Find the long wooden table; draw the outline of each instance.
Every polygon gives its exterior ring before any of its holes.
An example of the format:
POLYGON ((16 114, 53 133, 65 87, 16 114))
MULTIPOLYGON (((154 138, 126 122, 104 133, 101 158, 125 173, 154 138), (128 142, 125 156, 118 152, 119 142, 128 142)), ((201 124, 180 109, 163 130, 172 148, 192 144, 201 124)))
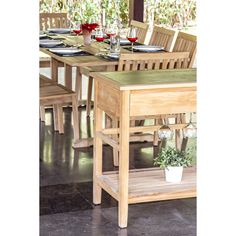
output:
MULTIPOLYGON (((82 101, 82 79, 81 68, 88 66, 105 66, 105 70, 112 71, 117 64, 118 66, 118 61, 110 61, 98 56, 94 55, 99 52, 99 49, 106 48, 110 45, 103 43, 99 43, 94 41, 91 45, 81 48, 86 51, 91 53, 93 55, 85 56, 77 56, 67 57, 59 56, 49 51, 48 48, 40 48, 40 51, 46 54, 51 57, 51 79, 58 82, 58 69, 60 64, 64 63, 64 72, 65 86, 72 89, 72 67, 76 67, 76 85, 75 89, 78 95, 78 100, 79 100, 78 104, 80 105, 85 103, 85 101, 82 101)), ((84 139, 80 138, 73 143, 73 147, 77 148, 80 147, 85 147, 93 145, 93 138, 88 138, 84 139)), ((78 41, 75 36, 58 35, 51 38, 64 38, 63 42, 69 45, 73 45, 78 41)), ((81 35, 79 38, 79 43, 82 44, 84 43, 81 35)), ((124 52, 128 50, 122 49, 124 52)))
MULTIPOLYGON (((196 110, 196 69, 185 69, 183 70, 170 70, 148 71, 124 72, 113 72, 91 73, 95 80, 95 121, 94 148, 93 179, 93 200, 94 204, 101 204, 101 190, 103 189, 118 201, 118 225, 122 228, 127 227, 128 211, 128 204, 162 200, 192 197, 196 196, 196 172, 195 167, 187 168, 184 170, 182 183, 176 184, 168 183, 164 181, 164 171, 158 168, 153 168, 133 170, 129 170, 129 138, 131 132, 155 131, 161 127, 160 125, 137 127, 130 127, 130 116, 154 115, 193 112, 196 110), (107 143, 119 151, 119 171, 102 172, 102 146, 103 142, 107 143), (102 125, 102 112, 115 115, 120 121, 120 127, 116 128, 104 129, 102 125), (119 142, 111 137, 115 134, 119 134, 119 142)), ((170 126, 174 129, 182 129, 186 124, 174 124, 170 126)))

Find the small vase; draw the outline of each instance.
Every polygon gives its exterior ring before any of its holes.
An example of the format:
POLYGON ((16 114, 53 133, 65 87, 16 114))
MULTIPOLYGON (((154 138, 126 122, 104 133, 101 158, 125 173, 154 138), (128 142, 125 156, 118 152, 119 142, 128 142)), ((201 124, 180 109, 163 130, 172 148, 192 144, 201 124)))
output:
POLYGON ((87 30, 84 30, 82 31, 84 40, 84 45, 90 45, 91 43, 91 35, 92 33, 87 30))
POLYGON ((165 174, 166 182, 177 183, 181 182, 182 178, 183 168, 182 166, 178 167, 169 167, 165 168, 165 174))

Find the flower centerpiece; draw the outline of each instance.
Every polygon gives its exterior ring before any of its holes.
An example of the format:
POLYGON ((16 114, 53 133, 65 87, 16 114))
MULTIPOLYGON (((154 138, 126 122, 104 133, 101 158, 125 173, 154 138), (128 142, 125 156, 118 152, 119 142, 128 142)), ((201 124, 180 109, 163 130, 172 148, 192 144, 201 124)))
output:
POLYGON ((96 23, 85 23, 81 25, 81 27, 84 39, 84 44, 87 45, 91 44, 91 34, 93 30, 97 27, 98 27, 98 24, 96 23))

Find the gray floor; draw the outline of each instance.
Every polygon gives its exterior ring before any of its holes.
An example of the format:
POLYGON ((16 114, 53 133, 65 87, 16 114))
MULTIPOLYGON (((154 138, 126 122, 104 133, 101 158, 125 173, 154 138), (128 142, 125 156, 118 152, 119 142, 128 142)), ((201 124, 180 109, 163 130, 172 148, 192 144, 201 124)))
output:
MULTIPOLYGON (((102 204, 98 206, 93 205, 92 200, 92 185, 93 149, 92 147, 77 149, 72 149, 72 139, 71 112, 71 108, 64 108, 64 120, 65 134, 61 135, 53 131, 53 118, 51 109, 46 110, 46 123, 40 122, 40 236, 95 235, 137 235, 185 236, 192 236, 196 235, 196 199, 194 198, 130 205, 129 208, 128 229, 120 229, 117 224, 117 203, 111 196, 104 192, 102 196, 102 204)), ((151 143, 132 143, 130 146, 130 169, 152 167, 154 158, 157 152, 157 147, 153 147, 151 143)), ((92 136, 92 120, 86 119, 85 113, 85 109, 79 109, 80 113, 81 125, 80 130, 83 137, 92 136)), ((112 163, 112 149, 108 146, 104 146, 103 154, 104 158, 103 170, 116 170, 112 163)), ((194 144, 196 140, 190 140, 189 144, 194 144)))

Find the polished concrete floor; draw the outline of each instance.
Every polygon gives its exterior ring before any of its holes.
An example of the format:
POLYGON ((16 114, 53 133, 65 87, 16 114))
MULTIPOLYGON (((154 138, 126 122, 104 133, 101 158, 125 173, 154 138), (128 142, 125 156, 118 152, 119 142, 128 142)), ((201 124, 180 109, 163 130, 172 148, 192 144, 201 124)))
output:
MULTIPOLYGON (((155 236, 192 236, 196 235, 196 199, 194 198, 139 204, 129 205, 129 212, 128 225, 127 229, 120 229, 117 224, 117 202, 111 197, 103 191, 102 200, 102 204, 98 206, 93 205, 92 200, 92 181, 93 149, 92 147, 77 149, 72 149, 72 142, 73 132, 71 122, 71 108, 64 108, 64 118, 65 134, 61 135, 53 131, 53 118, 51 109, 46 109, 46 122, 40 122, 40 236, 80 236, 87 235, 100 236, 107 235, 136 236, 140 235, 155 236)), ((130 146, 130 169, 136 168, 153 167, 153 159, 157 152, 157 147, 153 147, 151 143, 132 143, 130 146)), ((79 108, 80 113, 81 125, 80 129, 82 137, 86 138, 93 135, 92 128, 92 120, 86 119, 85 113, 85 109, 79 108)), ((112 149, 108 146, 104 146, 104 170, 116 170, 112 163, 112 149)), ((195 145, 195 140, 190 140, 189 145, 195 145)))

